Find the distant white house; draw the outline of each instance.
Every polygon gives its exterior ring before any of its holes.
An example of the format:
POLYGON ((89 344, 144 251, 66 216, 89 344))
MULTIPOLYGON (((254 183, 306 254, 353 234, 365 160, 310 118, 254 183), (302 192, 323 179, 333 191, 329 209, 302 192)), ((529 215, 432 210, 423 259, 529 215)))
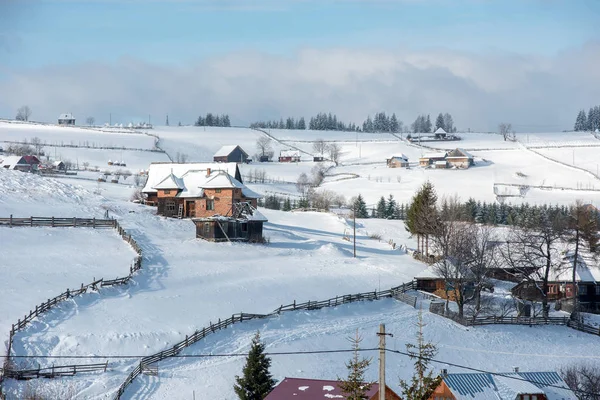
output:
POLYGON ((61 114, 58 119, 58 124, 61 125, 75 125, 75 117, 70 113, 63 113, 65 114, 61 114))
POLYGON ((434 132, 436 140, 437 139, 442 139, 446 137, 447 133, 443 128, 440 127, 434 132))
POLYGON ((279 158, 279 162, 300 162, 300 158, 301 158, 299 150, 281 150, 279 158))

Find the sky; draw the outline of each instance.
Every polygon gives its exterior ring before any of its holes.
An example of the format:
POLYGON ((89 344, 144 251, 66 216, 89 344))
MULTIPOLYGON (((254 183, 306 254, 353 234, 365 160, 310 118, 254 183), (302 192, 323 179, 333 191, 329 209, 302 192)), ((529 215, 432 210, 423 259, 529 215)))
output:
POLYGON ((600 104, 600 2, 596 0, 175 0, 87 0, 0 0, 0 118, 13 118, 18 107, 27 103, 32 110, 32 120, 52 122, 62 112, 72 112, 82 124, 87 116, 94 116, 97 123, 147 120, 149 115, 154 123, 163 124, 168 113, 170 122, 188 124, 206 112, 229 114, 233 124, 245 125, 257 120, 308 116, 321 112, 332 112, 345 121, 358 123, 377 112, 395 113, 408 125, 420 114, 452 113, 458 129, 494 131, 499 122, 510 122, 518 132, 571 129, 578 110, 600 104))

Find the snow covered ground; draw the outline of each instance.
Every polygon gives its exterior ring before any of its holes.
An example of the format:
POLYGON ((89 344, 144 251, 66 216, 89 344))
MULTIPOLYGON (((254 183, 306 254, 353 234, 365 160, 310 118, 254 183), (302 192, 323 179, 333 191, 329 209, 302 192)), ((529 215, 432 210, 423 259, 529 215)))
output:
MULTIPOLYGON (((264 226, 269 245, 210 243, 196 239, 194 225, 189 221, 157 217, 153 208, 127 202, 134 187, 67 178, 55 179, 0 169, 0 215, 102 217, 107 210, 134 236, 144 251, 144 266, 129 286, 84 295, 65 303, 14 337, 17 354, 94 355, 147 355, 166 348, 209 323, 238 312, 265 313, 289 302, 325 299, 336 295, 388 288, 410 280, 426 267, 399 249, 392 249, 388 241, 411 248, 416 245, 404 230, 402 221, 358 220, 357 258, 352 258, 352 243, 344 239, 352 229, 351 222, 329 213, 291 213, 263 210, 270 221, 264 226), (381 235, 382 240, 368 238, 375 233, 381 235)), ((401 151, 413 161, 428 151, 386 135, 359 134, 358 143, 351 132, 273 131, 275 154, 291 145, 310 151, 315 138, 336 141, 342 148, 341 166, 330 169, 323 188, 351 197, 361 193, 370 205, 389 193, 405 204, 424 181, 432 180, 439 194, 494 201, 493 183, 573 187, 598 184, 588 173, 552 162, 496 135, 476 134, 459 146, 474 149, 477 165, 469 170, 388 169, 384 159, 401 151), (506 150, 482 150, 510 147, 506 150)), ((317 311, 290 313, 270 320, 244 323, 218 333, 185 351, 189 354, 247 351, 250 336, 259 328, 272 351, 348 348, 347 338, 358 328, 365 337, 364 347, 375 346, 377 324, 384 321, 394 336, 387 347, 400 350, 414 338, 415 309, 390 299, 317 311)), ((440 346, 439 359, 496 371, 508 371, 517 365, 523 370, 555 369, 575 361, 600 362, 600 338, 561 327, 517 327, 497 326, 466 328, 425 312, 426 336, 440 346)), ((4 231, 14 256, 2 260, 2 270, 9 271, 10 290, 23 290, 46 298, 95 276, 120 275, 131 259, 131 250, 111 232, 48 228, 4 231), (57 258, 41 259, 56 237, 70 239, 57 245, 57 258), (31 251, 36 253, 30 275, 20 275, 24 259, 31 251), (102 251, 91 246, 97 234, 109 249, 113 242, 120 250, 102 251), (22 289, 11 282, 22 280, 48 279, 46 283, 33 283, 22 289), (76 259, 68 255, 72 245, 81 250, 76 259), (68 269, 77 264, 85 265, 71 274, 68 269), (74 283, 62 284, 65 273, 74 283)), ((159 365, 159 378, 143 376, 137 379, 125 398, 190 398, 193 389, 204 398, 232 398, 233 375, 240 374, 243 360, 236 357, 165 361, 159 365)), ((187 154, 190 161, 208 161, 221 145, 238 144, 253 156, 261 132, 240 128, 157 127, 153 132, 161 137, 159 144, 172 156, 178 152, 187 154)), ((9 396, 20 398, 31 385, 41 385, 58 399, 73 391, 81 398, 100 399, 113 393, 136 363, 136 359, 110 360, 107 374, 78 375, 68 379, 8 383, 9 396)), ((84 129, 0 123, 0 140, 18 140, 45 135, 75 142, 80 134, 106 144, 114 137, 135 147, 151 146, 154 139, 145 135, 97 132, 84 129)), ((288 376, 334 379, 344 374, 347 354, 274 357, 273 372, 278 379, 288 376)), ((253 169, 264 169, 268 177, 286 182, 251 184, 258 192, 296 193, 294 183, 301 172, 309 173, 316 163, 306 161, 297 164, 269 163, 241 165, 242 175, 253 169)), ((578 198, 600 205, 600 192, 530 189, 524 197, 513 202, 569 204, 578 198)), ((400 356, 388 356, 389 379, 396 390, 398 377, 408 378, 411 362, 400 356)), ((554 144, 598 139, 560 134, 547 136, 554 144)), ((16 317, 7 308, 12 305, 0 297, 0 313, 9 322, 16 317)), ((109 150, 97 156, 97 161, 116 157, 109 150)), ((38 360, 43 365, 50 365, 52 360, 38 360)), ((39 301, 25 305, 27 311, 39 301)))

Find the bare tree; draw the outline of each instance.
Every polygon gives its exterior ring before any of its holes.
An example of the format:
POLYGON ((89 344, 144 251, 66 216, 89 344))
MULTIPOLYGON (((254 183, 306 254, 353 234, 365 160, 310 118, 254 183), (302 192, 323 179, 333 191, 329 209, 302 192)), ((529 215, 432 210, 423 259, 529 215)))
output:
POLYGON ((328 146, 323 139, 317 139, 313 144, 313 151, 323 156, 327 150, 328 146))
POLYGON ((579 400, 600 400, 600 367, 584 364, 580 365, 574 365, 560 369, 560 373, 563 379, 569 388, 576 392, 579 400))
POLYGON ((38 156, 39 155, 43 146, 40 138, 36 137, 35 137, 30 140, 31 145, 35 148, 35 152, 38 156))
POLYGON ((310 186, 310 182, 308 177, 306 173, 302 172, 299 176, 297 180, 296 185, 297 190, 301 193, 303 197, 306 197, 307 195, 308 190, 310 186))
POLYGON ((178 152, 176 154, 176 162, 179 163, 186 163, 186 162, 188 158, 187 154, 178 152))
POLYGON ((135 186, 138 187, 140 185, 141 179, 140 175, 139 174, 135 174, 133 178, 135 186))
POLYGON ((266 136, 262 136, 257 139, 256 144, 257 149, 259 152, 261 157, 268 156, 271 151, 272 153, 272 148, 271 139, 266 136))
POLYGON ((84 168, 84 170, 87 170, 89 166, 89 162, 86 161, 82 163, 82 164, 84 168))
POLYGON ((549 311, 548 298, 549 282, 552 273, 559 270, 563 265, 561 249, 565 226, 565 222, 559 215, 552 221, 544 213, 538 226, 516 226, 510 230, 506 243, 500 249, 502 261, 507 266, 515 270, 528 282, 527 286, 533 289, 540 296, 542 303, 542 312, 544 317, 548 317, 549 311))
POLYGON ((341 154, 341 147, 337 144, 335 143, 331 143, 327 148, 330 160, 334 162, 336 166, 338 165, 340 156, 341 154))
POLYGON ((507 123, 500 123, 498 127, 499 132, 503 137, 504 141, 511 139, 512 125, 513 124, 507 123))
POLYGON ((17 115, 16 115, 15 119, 19 121, 28 121, 30 116, 31 116, 32 112, 29 106, 25 105, 20 107, 17 111, 17 115))
POLYGON ((474 311, 474 315, 479 313, 482 307, 481 302, 481 293, 483 289, 491 287, 489 280, 491 268, 497 264, 497 260, 498 250, 494 227, 477 224, 472 227, 472 233, 471 251, 472 257, 470 270, 472 274, 474 289, 473 295, 475 300, 474 311))
POLYGON ((86 123, 90 126, 94 125, 95 121, 95 118, 92 116, 88 116, 86 119, 86 123))

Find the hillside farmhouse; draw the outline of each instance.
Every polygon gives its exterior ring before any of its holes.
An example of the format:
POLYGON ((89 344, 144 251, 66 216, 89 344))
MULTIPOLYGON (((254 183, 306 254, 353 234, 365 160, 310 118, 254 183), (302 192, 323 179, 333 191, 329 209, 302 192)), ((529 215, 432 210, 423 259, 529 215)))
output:
MULTIPOLYGON (((265 400, 291 400, 289 399, 299 400, 338 399, 345 398, 338 385, 340 381, 334 380, 321 380, 313 379, 291 378, 286 377, 268 394, 265 400)), ((377 400, 379 397, 379 385, 375 382, 367 393, 366 399, 371 400, 377 400)), ((400 400, 400 397, 388 387, 386 385, 385 392, 386 390, 385 398, 389 400, 400 400)))
POLYGON ((25 156, 10 156, 0 159, 0 167, 7 169, 20 171, 25 172, 37 172, 40 161, 36 156, 30 155, 25 156))
POLYGON ((429 400, 447 399, 456 400, 479 399, 514 400, 576 400, 577 398, 557 372, 519 372, 517 367, 514 372, 502 374, 478 373, 460 373, 442 374, 442 381, 429 398, 429 400))
POLYGON ((70 113, 64 113, 59 116, 58 120, 58 124, 60 125, 64 125, 69 126, 69 125, 74 126, 75 124, 75 117, 70 113))
POLYGON ((437 169, 452 168, 466 169, 474 165, 474 157, 468 152, 462 149, 458 148, 448 152, 425 153, 419 160, 419 165, 422 167, 430 167, 432 166, 437 169))
POLYGON ((387 160, 387 166, 390 168, 408 167, 409 165, 409 160, 407 156, 403 154, 399 154, 401 155, 396 155, 392 156, 388 159, 387 160))
POLYGON ((225 163, 229 162, 244 163, 248 161, 248 155, 240 146, 236 145, 230 145, 228 146, 223 146, 214 154, 213 158, 214 162, 221 162, 225 163))
POLYGON ((296 150, 281 150, 279 158, 279 162, 300 162, 301 157, 300 155, 300 151, 296 150))

